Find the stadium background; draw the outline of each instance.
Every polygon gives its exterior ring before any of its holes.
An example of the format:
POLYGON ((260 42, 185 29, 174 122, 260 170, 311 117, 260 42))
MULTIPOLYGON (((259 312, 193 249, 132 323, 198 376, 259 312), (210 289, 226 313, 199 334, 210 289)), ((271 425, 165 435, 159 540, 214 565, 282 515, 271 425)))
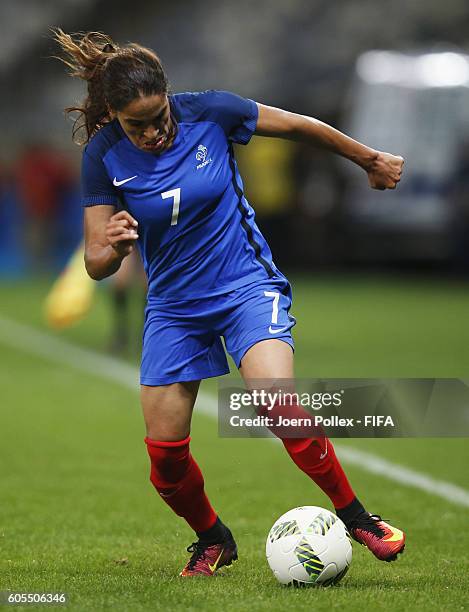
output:
POLYGON ((87 0, 3 1, 0 8, 0 124, 3 128, 0 161, 0 346, 1 436, 0 590, 69 592, 71 609, 279 609, 342 606, 352 609, 464 609, 468 604, 467 511, 469 496, 467 439, 340 441, 340 448, 354 484, 373 511, 379 511, 409 532, 409 548, 399 564, 382 567, 357 548, 352 570, 340 589, 318 593, 283 591, 273 582, 263 557, 263 539, 274 520, 288 508, 307 503, 329 506, 327 500, 290 466, 277 446, 264 441, 218 440, 212 411, 216 388, 214 381, 205 384, 194 426, 194 446, 215 502, 239 539, 244 560, 215 585, 182 585, 173 578, 184 560, 184 546, 191 536, 149 490, 136 385, 142 302, 142 283, 134 281, 129 322, 131 345, 121 356, 109 355, 112 330, 108 283, 100 283, 86 317, 71 329, 51 330, 44 320, 44 301, 56 277, 80 242, 82 230, 78 188, 80 152, 70 141, 71 125, 61 110, 81 98, 82 85, 65 76, 47 29, 59 25, 66 31, 103 30, 119 41, 135 40, 158 51, 166 67, 174 90, 227 89, 268 104, 315 116, 366 140, 368 144, 406 155, 404 178, 396 193, 367 192, 366 177, 333 156, 288 143, 258 139, 238 154, 248 194, 280 266, 291 276, 295 299, 297 375, 304 377, 466 377, 469 363, 468 208, 468 167, 469 7, 462 0, 380 3, 369 0, 226 2, 114 2, 87 0))

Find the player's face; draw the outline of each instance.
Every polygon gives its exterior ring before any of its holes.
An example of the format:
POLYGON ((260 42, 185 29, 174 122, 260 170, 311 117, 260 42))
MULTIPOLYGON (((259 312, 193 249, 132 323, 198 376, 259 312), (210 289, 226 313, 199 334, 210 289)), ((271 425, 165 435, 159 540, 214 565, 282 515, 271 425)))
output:
POLYGON ((172 145, 175 134, 175 126, 171 118, 169 101, 167 94, 157 94, 150 96, 142 96, 132 101, 122 110, 114 113, 127 136, 134 145, 147 152, 160 153, 172 145))

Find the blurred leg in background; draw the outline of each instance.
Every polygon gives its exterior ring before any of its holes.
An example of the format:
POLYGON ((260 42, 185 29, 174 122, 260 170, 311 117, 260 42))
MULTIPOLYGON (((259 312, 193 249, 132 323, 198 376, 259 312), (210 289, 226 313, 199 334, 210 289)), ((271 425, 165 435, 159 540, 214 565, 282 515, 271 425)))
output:
POLYGON ((109 347, 112 353, 125 354, 135 345, 134 338, 142 336, 140 332, 146 295, 146 280, 142 264, 138 254, 135 250, 131 255, 123 259, 120 269, 111 277, 110 295, 112 314, 112 326, 109 347), (137 328, 132 315, 132 297, 134 286, 141 293, 142 317, 137 328))

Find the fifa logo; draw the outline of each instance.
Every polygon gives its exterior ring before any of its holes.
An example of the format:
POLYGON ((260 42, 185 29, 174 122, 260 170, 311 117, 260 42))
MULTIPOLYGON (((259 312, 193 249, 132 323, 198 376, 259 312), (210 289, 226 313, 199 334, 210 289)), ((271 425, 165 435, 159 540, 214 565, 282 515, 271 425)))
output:
POLYGON ((197 170, 201 169, 213 161, 211 157, 207 159, 208 151, 207 147, 199 143, 196 154, 196 158, 197 162, 199 162, 196 167, 197 170))
POLYGON ((208 151, 206 147, 204 145, 200 144, 199 143, 197 151, 196 156, 197 161, 201 162, 205 162, 207 155, 208 151))

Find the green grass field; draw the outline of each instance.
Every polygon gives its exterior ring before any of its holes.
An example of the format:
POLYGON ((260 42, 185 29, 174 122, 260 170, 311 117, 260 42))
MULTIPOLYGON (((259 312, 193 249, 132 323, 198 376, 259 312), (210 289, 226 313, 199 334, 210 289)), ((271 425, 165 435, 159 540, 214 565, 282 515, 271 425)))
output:
MULTIPOLYGON (((177 575, 187 558, 185 547, 194 540, 190 530, 161 502, 150 486, 137 391, 83 372, 62 362, 39 357, 25 347, 15 348, 3 342, 0 331, 0 388, 1 392, 0 453, 0 591, 68 593, 70 610, 202 610, 207 611, 306 610, 461 610, 469 608, 469 508, 352 466, 346 466, 350 479, 368 508, 406 530, 409 539, 405 553, 395 564, 377 562, 367 551, 355 545, 352 568, 338 588, 292 590, 277 585, 265 561, 264 544, 269 527, 280 514, 297 505, 314 504, 330 507, 329 500, 296 469, 279 445, 266 440, 219 439, 215 419, 199 413, 194 418, 192 450, 203 470, 212 502, 235 534, 240 551, 240 561, 212 579, 181 580, 177 575)), ((353 279, 294 280, 298 377, 467 377, 469 361, 469 286, 440 281, 353 279)), ((467 439, 411 440, 342 440, 339 445, 369 451, 388 460, 469 489, 469 452, 467 439)), ((48 287, 47 282, 0 284, 0 321, 6 318, 44 331, 40 308, 48 287)), ((100 352, 108 343, 109 327, 106 290, 99 290, 93 312, 79 325, 63 334, 47 333, 100 352)), ((137 342, 126 360, 138 365, 137 342)), ((207 393, 216 393, 216 382, 208 381, 203 387, 207 393)), ((136 328, 140 314, 133 312, 136 328)))

